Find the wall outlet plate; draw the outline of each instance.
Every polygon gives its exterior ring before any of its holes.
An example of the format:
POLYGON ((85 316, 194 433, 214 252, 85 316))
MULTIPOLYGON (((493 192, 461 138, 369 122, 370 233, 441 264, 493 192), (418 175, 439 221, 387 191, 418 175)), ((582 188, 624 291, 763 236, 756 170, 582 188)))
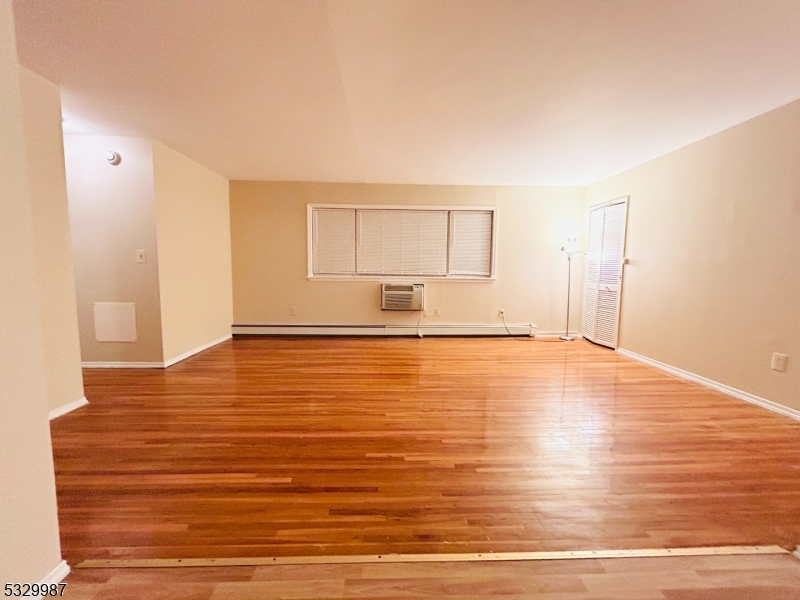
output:
POLYGON ((505 317, 505 309, 499 309, 499 313, 498 311, 499 317, 505 317))

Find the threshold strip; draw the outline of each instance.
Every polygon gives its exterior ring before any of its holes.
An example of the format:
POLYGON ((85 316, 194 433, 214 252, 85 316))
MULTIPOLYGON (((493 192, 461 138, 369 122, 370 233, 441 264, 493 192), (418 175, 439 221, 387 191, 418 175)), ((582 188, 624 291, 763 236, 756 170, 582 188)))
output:
POLYGON ((765 546, 728 546, 710 547, 564 551, 462 553, 355 555, 262 557, 219 558, 135 559, 90 559, 77 564, 74 568, 156 568, 261 566, 268 565, 398 563, 431 562, 535 561, 616 558, 644 558, 693 556, 792 554, 789 550, 776 545, 765 546))

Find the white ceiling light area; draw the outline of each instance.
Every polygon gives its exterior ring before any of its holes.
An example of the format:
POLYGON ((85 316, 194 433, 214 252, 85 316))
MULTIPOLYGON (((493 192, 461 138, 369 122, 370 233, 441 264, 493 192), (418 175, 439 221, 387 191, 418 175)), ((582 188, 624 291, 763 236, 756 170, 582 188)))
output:
POLYGON ((587 185, 799 98, 800 90, 800 2, 795 0, 244 0, 14 0, 20 63, 62 87, 65 121, 75 120, 85 132, 152 136, 229 179, 497 185, 587 185))

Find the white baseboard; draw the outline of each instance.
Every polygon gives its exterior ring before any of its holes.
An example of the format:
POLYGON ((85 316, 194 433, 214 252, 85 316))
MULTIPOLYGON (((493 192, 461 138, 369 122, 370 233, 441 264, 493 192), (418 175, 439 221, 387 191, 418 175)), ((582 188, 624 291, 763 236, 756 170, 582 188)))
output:
POLYGON ((53 420, 77 409, 88 404, 88 400, 84 397, 66 404, 53 410, 49 411, 49 420, 53 420))
POLYGON ((119 369, 130 368, 154 368, 163 369, 171 366, 196 354, 212 347, 227 340, 231 339, 232 335, 227 335, 218 339, 193 349, 180 355, 162 362, 82 362, 81 366, 86 369, 109 368, 119 369))
POLYGON ((86 369, 107 368, 164 368, 164 362, 82 362, 81 367, 86 369))
MULTIPOLYGON (((529 324, 523 325, 508 325, 508 329, 502 325, 422 325, 418 328, 423 337, 428 336, 506 336, 510 334, 514 336, 533 336, 535 332, 535 326, 529 324)), ((417 336, 417 327, 414 325, 385 325, 384 336, 417 336)))
POLYGON ((312 335, 325 336, 383 336, 385 327, 381 326, 307 326, 282 325, 232 325, 232 335, 253 335, 308 336, 312 335))
POLYGON ((194 355, 232 338, 232 334, 227 335, 215 340, 197 347, 173 358, 164 361, 163 366, 166 368, 171 366, 194 355))
POLYGON ((688 380, 731 396, 759 406, 796 420, 800 420, 800 411, 749 393, 701 376, 621 348, 616 349, 619 354, 662 370, 682 379, 688 380))
MULTIPOLYGON (((410 325, 379 325, 353 326, 323 325, 318 326, 306 325, 233 325, 232 330, 233 335, 286 336, 417 336, 418 326, 410 325)), ((509 332, 515 336, 533 336, 536 332, 536 326, 531 324, 517 325, 509 325, 507 331, 504 325, 441 325, 423 324, 418 328, 423 337, 428 336, 508 336, 509 332)))
MULTIPOLYGON (((537 329, 535 336, 537 338, 549 339, 550 338, 559 338, 564 335, 563 331, 558 332, 556 331, 551 331, 539 332, 537 329)), ((576 339, 582 339, 583 337, 582 333, 577 331, 570 331, 568 334, 576 339)))
POLYGON ((61 560, 59 564, 49 573, 44 578, 39 581, 39 585, 48 584, 57 584, 62 582, 69 574, 71 570, 69 566, 65 560, 61 560))

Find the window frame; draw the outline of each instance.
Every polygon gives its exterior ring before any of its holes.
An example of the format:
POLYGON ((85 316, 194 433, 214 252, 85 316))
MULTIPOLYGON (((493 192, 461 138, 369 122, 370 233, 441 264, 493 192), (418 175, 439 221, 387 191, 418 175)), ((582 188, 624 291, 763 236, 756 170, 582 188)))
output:
MULTIPOLYGON (((398 283, 428 281, 490 282, 497 280, 496 271, 498 216, 498 208, 494 206, 454 206, 347 204, 308 203, 307 208, 307 279, 318 281, 390 281, 398 283), (490 265, 490 276, 450 275, 360 275, 356 272, 352 274, 316 274, 312 271, 314 267, 313 256, 313 214, 315 209, 342 209, 355 210, 356 220, 359 210, 439 211, 448 211, 447 247, 449 268, 449 260, 451 228, 450 212, 460 211, 479 212, 492 212, 492 234, 490 265)), ((356 221, 356 244, 359 236, 358 224, 356 221)))

